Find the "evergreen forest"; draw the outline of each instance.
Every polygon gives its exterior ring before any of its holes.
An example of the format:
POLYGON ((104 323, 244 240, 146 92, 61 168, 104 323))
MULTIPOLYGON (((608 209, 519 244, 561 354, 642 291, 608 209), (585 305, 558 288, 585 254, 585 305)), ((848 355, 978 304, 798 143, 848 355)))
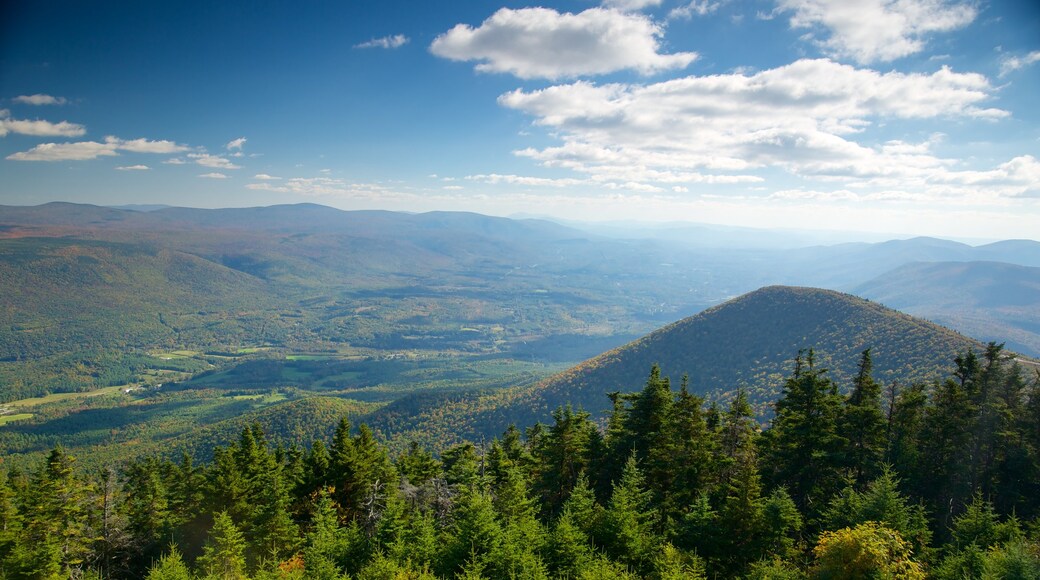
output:
POLYGON ((810 349, 797 355, 767 426, 759 424, 743 390, 724 403, 705 404, 683 377, 677 387, 654 366, 641 391, 609 394, 612 411, 602 425, 581 409, 558 407, 550 423, 506 430, 498 439, 458 444, 436 455, 416 443, 393 455, 366 427, 341 418, 330 441, 318 439, 306 448, 271 443, 258 424, 244 428, 235 444, 215 449, 211 462, 197 465, 188 453, 175 462, 156 455, 103 467, 79 468, 73 455, 57 446, 37 468, 0 473, 0 578, 296 579, 599 578, 1040 578, 1040 375, 1030 378, 1001 346, 992 343, 982 352, 952 353, 949 377, 932 383, 880 383, 873 379, 871 350, 863 351, 851 385, 837 385, 810 349))

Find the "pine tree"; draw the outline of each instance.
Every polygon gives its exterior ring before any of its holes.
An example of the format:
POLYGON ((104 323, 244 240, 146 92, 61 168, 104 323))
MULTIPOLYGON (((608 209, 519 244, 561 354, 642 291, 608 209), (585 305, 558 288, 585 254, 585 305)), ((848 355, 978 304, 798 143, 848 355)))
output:
POLYGON ((633 454, 629 457, 621 476, 615 485, 607 508, 604 513, 604 521, 608 542, 608 553, 616 559, 636 569, 647 570, 653 560, 654 550, 659 546, 659 539, 654 532, 657 526, 657 513, 651 508, 652 495, 646 488, 645 481, 633 454))
POLYGON ((132 463, 125 468, 125 504, 124 508, 128 519, 128 530, 139 547, 146 561, 154 559, 161 553, 165 544, 169 542, 173 529, 173 521, 170 505, 170 492, 167 486, 168 481, 165 466, 153 456, 143 460, 132 463))
POLYGON ((468 564, 492 565, 491 556, 500 554, 503 538, 503 531, 496 517, 492 499, 488 493, 478 488, 464 488, 461 492, 453 512, 452 536, 441 563, 442 567, 441 574, 450 576, 461 570, 468 564))
POLYGON ((253 551, 258 561, 266 562, 270 566, 274 566, 293 553, 298 543, 299 530, 289 513, 290 499, 288 485, 282 476, 282 470, 279 466, 269 471, 260 478, 259 502, 253 527, 253 551))
POLYGON ((826 500, 840 488, 840 453, 846 441, 837 432, 841 403, 841 398, 832 382, 824 376, 827 370, 815 367, 814 353, 810 348, 804 362, 800 353, 796 360, 795 371, 785 384, 782 396, 775 404, 776 416, 764 439, 766 460, 762 464, 770 466, 769 477, 772 484, 785 486, 800 509, 812 521, 826 500))
POLYGON ((25 555, 23 572, 31 577, 44 578, 71 577, 81 568, 88 551, 88 538, 86 537, 85 504, 88 488, 74 476, 73 464, 75 460, 60 447, 55 447, 49 455, 43 467, 34 480, 34 488, 28 498, 23 536, 25 555))
POLYGON ((413 440, 409 444, 407 450, 398 457, 396 464, 397 471, 413 485, 421 486, 440 473, 440 465, 427 450, 421 448, 417 442, 413 440))
POLYGON ((676 522, 702 493, 706 492, 714 467, 712 460, 718 444, 714 431, 709 431, 702 407, 703 399, 688 392, 688 378, 684 376, 680 389, 665 419, 661 441, 649 451, 649 463, 658 469, 649 475, 654 481, 653 489, 659 498, 658 502, 665 517, 676 522))
POLYGON ((574 410, 569 406, 557 408, 553 414, 554 422, 533 453, 533 460, 535 467, 534 491, 541 500, 541 505, 547 516, 557 514, 582 473, 587 472, 591 466, 591 445, 595 431, 595 426, 587 412, 574 410))
POLYGON ((10 473, 1 473, 0 478, 0 578, 14 578, 20 566, 23 547, 19 541, 23 536, 23 517, 20 512, 15 491, 10 483, 10 473))
POLYGON ((971 496, 971 468, 965 464, 970 454, 972 424, 976 409, 962 383, 952 380, 947 380, 935 387, 930 404, 926 409, 921 431, 919 446, 920 450, 919 464, 916 469, 920 495, 925 499, 930 510, 943 527, 948 526, 953 516, 959 513, 971 496))
POLYGON ((191 574, 180 553, 175 544, 171 545, 168 553, 164 554, 159 560, 152 565, 146 577, 146 580, 193 580, 195 577, 191 574))
POLYGON ((839 423, 839 430, 847 440, 844 451, 846 469, 855 482, 862 486, 878 475, 885 448, 885 423, 881 405, 881 387, 872 377, 872 367, 871 348, 862 352, 857 375, 854 380, 852 390, 844 405, 839 423))
POLYGON ((228 512, 222 511, 214 516, 214 523, 210 533, 210 540, 204 548, 203 554, 198 561, 198 565, 204 572, 204 579, 231 580, 243 580, 247 578, 245 553, 246 542, 241 532, 232 520, 228 512))
POLYGON ((333 501, 326 490, 321 490, 318 496, 313 509, 314 515, 311 530, 307 537, 307 546, 303 549, 304 571, 304 577, 308 580, 335 580, 342 577, 341 570, 337 562, 337 557, 342 550, 342 543, 340 539, 340 529, 337 519, 336 509, 333 501))

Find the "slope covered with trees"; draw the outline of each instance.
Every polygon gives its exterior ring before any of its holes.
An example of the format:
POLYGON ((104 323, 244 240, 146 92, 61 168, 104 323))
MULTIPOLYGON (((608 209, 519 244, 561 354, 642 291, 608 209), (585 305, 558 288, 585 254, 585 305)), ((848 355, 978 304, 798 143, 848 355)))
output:
POLYGON ((404 400, 368 418, 375 429, 388 432, 410 427, 409 435, 433 444, 440 438, 491 436, 512 422, 527 424, 546 420, 557 406, 571 404, 601 419, 610 408, 609 392, 627 392, 640 383, 646 368, 656 364, 669 376, 687 376, 691 392, 714 401, 729 401, 742 389, 756 417, 769 417, 791 367, 791 356, 803 349, 815 347, 815 365, 826 369, 840 392, 850 392, 857 372, 855 355, 865 349, 872 348, 875 378, 884 384, 927 381, 945 374, 950 352, 982 351, 984 345, 947 329, 848 294, 821 289, 775 286, 752 292, 667 326, 531 386, 474 397, 447 396, 425 400, 404 400), (405 405, 412 418, 407 426, 395 419, 405 405))
POLYGON ((1040 356, 1040 268, 997 262, 918 262, 905 265, 855 287, 852 292, 901 311, 937 322, 983 340, 1005 340, 1008 348, 1030 356, 1040 356))
POLYGON ((354 431, 345 419, 306 448, 273 444, 259 424, 244 427, 234 442, 215 449, 211 461, 198 465, 188 454, 176 462, 152 457, 101 470, 77 471, 74 458, 59 447, 31 472, 9 472, 0 478, 0 576, 7 578, 261 578, 266 579, 605 578, 1036 578, 1040 568, 1040 377, 1029 383, 999 345, 990 344, 980 357, 969 351, 955 355, 949 378, 888 391, 873 378, 872 350, 856 356, 854 388, 842 396, 811 350, 800 353, 784 382, 771 424, 761 430, 742 391, 726 405, 707 405, 681 381, 678 388, 654 366, 640 391, 610 397, 613 409, 603 430, 586 413, 567 406, 556 409, 549 424, 508 430, 488 444, 462 443, 435 457, 417 444, 392 457, 364 424, 354 431))

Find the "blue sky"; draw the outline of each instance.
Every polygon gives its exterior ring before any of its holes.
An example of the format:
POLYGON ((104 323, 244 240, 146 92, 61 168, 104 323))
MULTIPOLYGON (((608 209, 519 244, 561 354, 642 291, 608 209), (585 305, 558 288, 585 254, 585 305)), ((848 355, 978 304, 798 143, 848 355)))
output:
POLYGON ((336 1, 321 2, 6 2, 0 14, 0 204, 28 205, 58 200, 110 205, 143 204, 226 207, 312 202, 346 209, 463 210, 499 215, 550 215, 573 219, 689 221, 770 227, 829 229, 980 238, 1040 238, 1040 7, 1029 1, 893 0, 616 0, 543 3, 336 1))

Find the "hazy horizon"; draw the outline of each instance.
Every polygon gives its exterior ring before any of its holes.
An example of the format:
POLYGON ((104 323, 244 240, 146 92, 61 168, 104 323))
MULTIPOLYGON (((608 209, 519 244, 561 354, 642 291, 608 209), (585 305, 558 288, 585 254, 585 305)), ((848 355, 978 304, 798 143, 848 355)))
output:
POLYGON ((535 4, 431 2, 418 5, 395 0, 377 5, 272 3, 251 11, 233 3, 137 4, 24 3, 6 8, 0 50, 0 203, 34 205, 57 199, 102 205, 163 204, 213 208, 313 202, 341 209, 470 211, 501 216, 529 213, 574 220, 682 221, 757 228, 843 231, 966 239, 1032 238, 1040 222, 1040 114, 1033 102, 1040 89, 1040 7, 1014 1, 918 0, 848 4, 837 0, 580 0, 535 4))

